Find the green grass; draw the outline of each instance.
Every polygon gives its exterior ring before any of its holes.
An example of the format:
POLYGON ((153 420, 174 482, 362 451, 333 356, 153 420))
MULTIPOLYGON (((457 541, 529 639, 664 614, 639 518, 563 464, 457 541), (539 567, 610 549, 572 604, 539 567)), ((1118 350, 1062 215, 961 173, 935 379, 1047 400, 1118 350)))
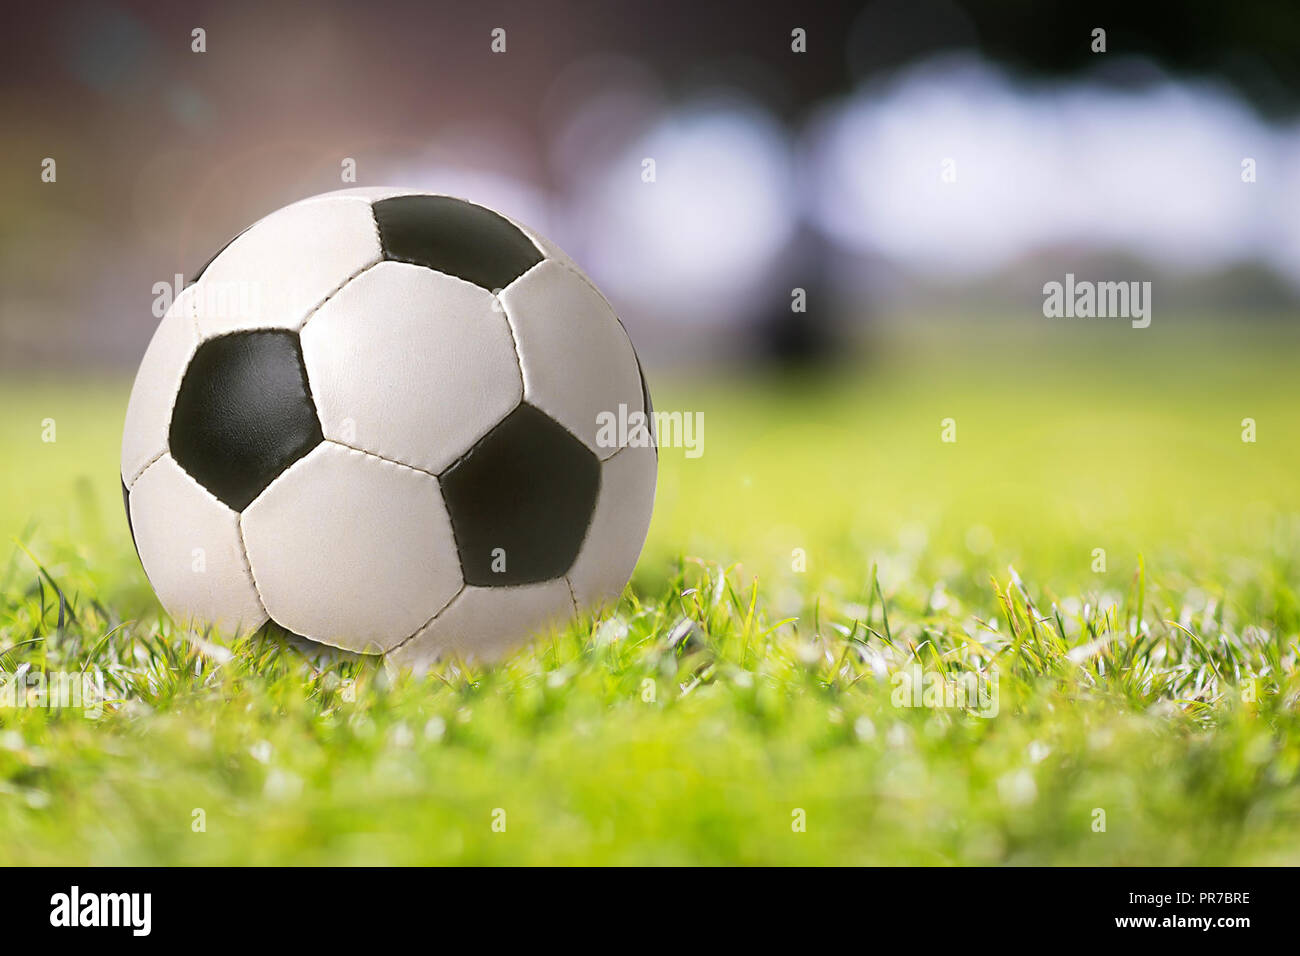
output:
POLYGON ((264 638, 211 643, 177 631, 157 610, 121 520, 115 461, 126 384, 22 381, 0 386, 0 533, 24 543, 0 560, 0 672, 100 672, 112 698, 98 717, 70 708, 0 707, 0 863, 1300 863, 1300 599, 1300 440, 1297 336, 1272 327, 1175 336, 1171 322, 1141 333, 1077 328, 1024 341, 1005 326, 966 336, 945 328, 881 345, 872 364, 809 381, 755 379, 659 385, 656 405, 705 411, 705 455, 695 461, 665 449, 655 523, 634 583, 614 616, 547 637, 495 668, 444 668, 420 682, 368 663, 321 663, 264 638), (895 707, 895 675, 918 664, 934 674, 997 676, 997 715, 986 719, 965 708, 895 707), (940 442, 940 421, 956 419, 957 443, 940 442), (1258 442, 1240 441, 1244 417, 1257 420, 1258 442), (44 419, 55 419, 56 442, 40 440, 44 419), (806 571, 791 567, 795 548, 806 552, 806 571))

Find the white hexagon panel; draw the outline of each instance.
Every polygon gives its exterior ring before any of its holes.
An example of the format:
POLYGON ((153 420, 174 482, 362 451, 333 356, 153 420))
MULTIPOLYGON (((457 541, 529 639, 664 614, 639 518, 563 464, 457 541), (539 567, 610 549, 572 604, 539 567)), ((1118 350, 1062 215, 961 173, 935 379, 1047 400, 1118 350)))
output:
POLYGON ((200 342, 194 311, 194 286, 183 290, 163 316, 143 357, 126 410, 120 472, 124 488, 130 488, 147 465, 161 457, 168 449, 168 432, 173 407, 185 369, 200 342))
POLYGON ((463 583, 452 532, 436 479, 421 472, 325 441, 282 474, 244 511, 240 524, 255 585, 270 616, 285 629, 312 640, 359 653, 381 653, 391 649, 428 621, 456 595, 463 583))
POLYGON ((131 488, 128 511, 139 557, 152 586, 166 610, 177 622, 201 628, 209 625, 230 633, 245 633, 257 630, 268 620, 250 574, 240 538, 237 515, 198 484, 166 454, 146 468, 131 488))
POLYGON ((326 438, 436 474, 455 460, 520 402, 522 382, 509 325, 493 294, 475 284, 419 266, 396 262, 382 262, 358 276, 312 315, 300 334, 306 367, 326 438))
POLYGON ((389 653, 396 664, 424 666, 449 655, 490 661, 542 630, 618 597, 637 560, 654 500, 655 449, 602 442, 601 417, 645 412, 650 401, 631 342, 610 307, 576 266, 550 243, 487 208, 447 196, 384 188, 346 191, 299 202, 257 222, 220 252, 164 319, 144 359, 130 401, 122 450, 123 491, 141 559, 167 610, 243 630, 268 620, 304 640, 361 653, 389 653), (208 578, 190 577, 185 555, 202 551, 208 578))
POLYGON ((523 370, 525 398, 578 436, 602 459, 609 458, 622 446, 601 441, 601 414, 626 417, 633 412, 644 413, 640 372, 630 340, 607 302, 586 278, 561 262, 548 260, 521 276, 500 294, 515 335, 523 370))
POLYGON ((296 202, 262 219, 231 241, 195 278, 195 297, 199 328, 206 337, 255 328, 298 329, 314 309, 358 273, 381 259, 380 242, 368 202, 361 198, 325 197, 296 202))
POLYGON ((624 544, 628 535, 644 540, 651 520, 656 489, 657 455, 654 448, 629 446, 624 448, 602 464, 601 489, 583 546, 567 575, 578 605, 594 610, 604 607, 619 597, 635 566, 639 553, 633 553, 624 544))
POLYGON ((502 588, 468 586, 441 612, 389 655, 390 662, 397 667, 424 670, 443 658, 478 661, 495 660, 514 648, 520 632, 539 634, 553 627, 566 625, 576 614, 571 593, 563 578, 536 584, 502 588))

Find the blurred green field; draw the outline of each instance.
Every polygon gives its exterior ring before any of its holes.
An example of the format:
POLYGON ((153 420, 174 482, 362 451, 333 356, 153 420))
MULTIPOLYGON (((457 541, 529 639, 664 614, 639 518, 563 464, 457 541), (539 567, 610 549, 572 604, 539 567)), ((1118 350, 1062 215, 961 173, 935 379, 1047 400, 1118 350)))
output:
POLYGON ((1282 324, 1225 323, 1181 333, 1172 319, 1139 334, 1123 328, 919 329, 878 339, 866 363, 814 375, 652 382, 657 408, 704 412, 704 455, 663 449, 655 523, 632 586, 615 616, 545 638, 496 669, 446 667, 421 683, 371 664, 313 662, 266 639, 211 644, 177 632, 160 614, 135 559, 121 511, 116 452, 128 382, 21 380, 0 385, 0 531, 7 543, 0 569, 0 665, 4 681, 38 670, 103 673, 113 699, 99 716, 36 706, 0 706, 0 863, 1138 863, 1300 863, 1300 605, 1295 594, 1300 547, 1300 336, 1282 324), (997 716, 987 719, 961 707, 897 706, 897 675, 916 665, 954 681, 972 673, 997 683, 997 716), (944 419, 954 420, 956 442, 941 441, 944 419), (61 625, 56 585, 71 602, 61 625), (1258 440, 1241 440, 1248 417, 1258 440))

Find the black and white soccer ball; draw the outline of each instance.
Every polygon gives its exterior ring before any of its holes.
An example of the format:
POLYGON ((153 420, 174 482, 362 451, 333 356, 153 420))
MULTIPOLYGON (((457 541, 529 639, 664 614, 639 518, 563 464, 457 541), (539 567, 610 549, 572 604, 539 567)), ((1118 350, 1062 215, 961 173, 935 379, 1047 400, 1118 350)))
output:
POLYGON ((387 654, 397 665, 421 666, 448 654, 492 660, 541 629, 617 598, 631 574, 647 533, 656 486, 657 454, 648 431, 650 400, 632 343, 608 302, 570 258, 542 237, 489 209, 456 198, 400 189, 349 189, 295 202, 252 225, 217 254, 168 309, 141 363, 126 414, 120 469, 128 518, 143 567, 163 606, 176 620, 246 633, 270 622, 311 641, 355 652, 387 654), (632 428, 608 429, 609 415, 623 415, 632 428))

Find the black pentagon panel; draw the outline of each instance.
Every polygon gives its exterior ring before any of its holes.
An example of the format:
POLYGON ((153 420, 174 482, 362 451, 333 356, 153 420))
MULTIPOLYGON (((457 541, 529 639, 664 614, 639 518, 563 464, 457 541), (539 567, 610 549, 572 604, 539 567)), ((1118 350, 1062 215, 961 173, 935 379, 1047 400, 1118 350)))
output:
POLYGON ((537 408, 523 403, 439 477, 467 583, 480 586, 527 584, 555 579, 568 572, 579 552, 595 507, 600 481, 600 463, 594 454, 577 438, 537 408))
POLYGON ((284 330, 260 330, 232 333, 201 343, 187 368, 173 410, 169 432, 170 452, 179 465, 216 497, 236 511, 241 511, 278 475, 324 439, 310 391, 297 333, 284 330))
POLYGON ((412 195, 379 200, 372 205, 384 254, 387 259, 423 266, 470 281, 490 291, 503 288, 544 258, 536 246, 510 222, 491 210, 452 197, 412 195))

